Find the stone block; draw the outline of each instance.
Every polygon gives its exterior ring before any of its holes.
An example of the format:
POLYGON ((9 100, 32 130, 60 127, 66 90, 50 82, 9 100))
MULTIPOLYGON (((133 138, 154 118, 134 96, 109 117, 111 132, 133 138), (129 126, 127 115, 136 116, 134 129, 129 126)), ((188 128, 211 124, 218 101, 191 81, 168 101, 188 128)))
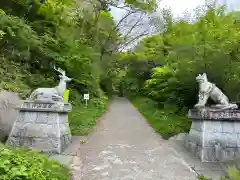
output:
POLYGON ((236 134, 237 136, 237 147, 240 147, 240 134, 236 134))
POLYGON ((238 150, 237 148, 225 148, 221 149, 221 155, 219 161, 223 162, 224 161, 234 160, 235 157, 238 150))
POLYGON ((59 115, 59 123, 62 123, 60 124, 64 123, 68 123, 68 114, 63 113, 63 115, 62 113, 60 117, 59 115))
POLYGON ((222 132, 225 133, 235 133, 234 130, 234 122, 232 121, 223 121, 222 124, 222 132))
POLYGON ((202 132, 197 131, 193 129, 192 128, 187 138, 188 140, 188 141, 192 142, 197 145, 202 146, 203 142, 203 137, 202 132))
MULTIPOLYGON (((25 117, 25 113, 23 112, 19 112, 18 116, 16 118, 16 122, 24 122, 22 121, 27 122, 25 119, 26 119, 25 117)), ((27 118, 29 121, 30 122, 34 122, 36 118, 27 118)), ((36 112, 32 112, 35 114, 36 114, 36 112)))
POLYGON ((203 147, 213 147, 218 144, 222 145, 220 146, 223 147, 237 147, 238 145, 238 138, 237 134, 233 133, 204 133, 203 143, 203 147))
POLYGON ((68 146, 71 142, 71 135, 69 134, 64 134, 66 135, 62 135, 60 139, 61 144, 61 148, 60 146, 61 149, 61 152, 63 152, 68 146))
POLYGON ((34 123, 36 121, 37 117, 37 112, 21 112, 20 110, 20 114, 23 114, 21 118, 20 116, 21 121, 23 122, 27 122, 34 123), (23 117, 23 121, 22 119, 23 117))
POLYGON ((55 124, 56 122, 57 117, 58 119, 58 113, 50 112, 37 112, 37 115, 35 123, 40 124, 44 124, 42 123, 49 124, 55 124))
POLYGON ((18 137, 18 136, 31 137, 45 137, 43 138, 52 137, 60 137, 60 133, 55 129, 58 129, 58 124, 41 124, 25 123, 21 122, 23 123, 15 123, 14 127, 12 129, 11 136, 18 137))
POLYGON ((186 141, 185 140, 184 145, 190 153, 196 156, 197 158, 201 159, 202 157, 202 147, 197 145, 190 141, 186 141))
POLYGON ((205 107, 207 108, 197 109, 192 109, 188 111, 188 117, 195 120, 204 120, 219 121, 228 120, 235 121, 233 120, 239 121, 240 119, 240 110, 238 109, 228 109, 224 110, 213 108, 205 107))
POLYGON ((187 147, 188 149, 192 154, 196 154, 197 149, 197 145, 192 142, 188 141, 187 143, 187 147))
POLYGON ((191 147, 192 151, 191 149, 192 154, 195 154, 197 157, 198 149, 199 146, 193 143, 191 143, 191 147))
POLYGON ((225 133, 221 135, 223 136, 223 141, 224 142, 221 146, 223 147, 232 148, 238 147, 238 135, 234 133, 225 133))
POLYGON ((62 123, 58 125, 60 125, 60 136, 67 135, 71 134, 69 124, 67 123, 62 124, 64 123, 62 123))
POLYGON ((204 132, 203 137, 203 142, 202 146, 205 147, 215 147, 215 145, 221 142, 222 139, 223 141, 222 133, 216 133, 204 132))
POLYGON ((235 133, 239 133, 240 135, 240 122, 238 121, 234 121, 233 124, 234 131, 235 133))
POLYGON ((202 147, 201 146, 197 146, 196 149, 196 154, 195 154, 197 158, 202 159, 202 147))
POLYGON ((201 157, 202 162, 214 162, 218 161, 216 154, 215 147, 202 147, 202 159, 201 157))
POLYGON ((61 153, 60 147, 59 138, 45 138, 27 137, 20 137, 22 138, 10 136, 7 144, 14 147, 21 147, 36 150, 40 152, 46 152, 57 153, 61 153))
POLYGON ((229 160, 233 159, 240 150, 240 110, 215 110, 210 108, 206 108, 203 110, 198 111, 196 110, 189 110, 189 116, 192 120, 192 127, 185 141, 185 146, 190 152, 194 154, 204 162, 212 162, 229 160))
POLYGON ((205 132, 215 133, 222 132, 222 121, 211 121, 205 120, 207 121, 202 121, 203 127, 204 127, 203 130, 205 132))
POLYGON ((9 135, 11 131, 12 127, 18 116, 18 110, 15 108, 22 104, 22 101, 19 96, 15 93, 3 90, 1 90, 0 93, 0 141, 4 141, 9 135))
POLYGON ((47 102, 42 102, 37 104, 34 102, 30 102, 30 106, 27 101, 27 103, 19 109, 20 113, 18 119, 14 124, 10 135, 8 139, 7 144, 12 146, 23 147, 34 149, 40 151, 52 153, 60 153, 66 149, 71 142, 71 134, 68 122, 69 105, 67 105, 67 108, 61 106, 62 111, 56 106, 59 104, 54 104, 47 102), (50 110, 47 108, 52 108, 50 110))
POLYGON ((191 129, 198 131, 201 131, 199 132, 203 131, 203 122, 201 121, 193 121, 191 127, 191 129))

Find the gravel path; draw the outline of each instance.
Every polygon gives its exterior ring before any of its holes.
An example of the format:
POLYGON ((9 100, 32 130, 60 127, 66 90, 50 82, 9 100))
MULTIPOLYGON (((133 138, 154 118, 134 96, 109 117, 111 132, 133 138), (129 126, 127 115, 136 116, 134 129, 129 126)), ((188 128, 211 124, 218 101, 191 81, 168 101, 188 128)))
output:
POLYGON ((73 170, 73 180, 197 180, 196 175, 181 158, 175 150, 169 146, 168 142, 160 138, 147 123, 143 117, 129 101, 125 99, 118 98, 114 100, 109 109, 109 112, 102 117, 96 129, 88 139, 81 147, 77 157, 74 158, 72 166, 73 170))

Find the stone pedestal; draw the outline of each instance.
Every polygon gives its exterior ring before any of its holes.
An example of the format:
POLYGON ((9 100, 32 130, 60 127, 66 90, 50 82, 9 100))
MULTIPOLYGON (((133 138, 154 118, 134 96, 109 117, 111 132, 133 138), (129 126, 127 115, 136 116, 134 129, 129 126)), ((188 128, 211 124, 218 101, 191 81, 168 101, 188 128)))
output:
POLYGON ((192 119, 192 124, 191 129, 188 135, 185 140, 185 146, 188 150, 199 158, 200 158, 202 162, 214 162, 218 161, 222 162, 228 160, 232 160, 236 155, 236 153, 240 151, 240 110, 228 110, 220 111, 215 109, 207 108, 199 110, 194 109, 189 111, 188 117, 192 119))
POLYGON ((23 147, 37 150, 42 152, 55 153, 60 153, 66 149, 71 141, 71 135, 68 120, 68 112, 70 112, 72 108, 70 104, 58 103, 51 102, 25 101, 19 108, 19 114, 13 126, 9 137, 7 141, 7 145, 18 147, 23 147))

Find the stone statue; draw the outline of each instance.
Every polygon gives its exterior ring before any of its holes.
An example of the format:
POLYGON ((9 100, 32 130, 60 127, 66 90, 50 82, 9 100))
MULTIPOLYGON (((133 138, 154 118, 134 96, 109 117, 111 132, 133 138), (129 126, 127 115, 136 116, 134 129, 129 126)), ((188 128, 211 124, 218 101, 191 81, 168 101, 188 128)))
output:
POLYGON ((205 103, 206 104, 209 97, 216 103, 216 105, 211 107, 222 109, 236 109, 239 107, 235 104, 233 104, 229 103, 229 100, 225 94, 214 84, 208 81, 206 73, 201 74, 203 75, 199 74, 196 78, 196 80, 199 84, 199 98, 198 103, 193 107, 198 108, 205 107, 205 103))
POLYGON ((66 82, 68 82, 72 80, 71 78, 68 78, 63 70, 59 68, 57 70, 55 66, 54 65, 54 70, 62 74, 60 76, 59 74, 60 80, 58 86, 51 88, 39 88, 33 91, 30 96, 29 100, 41 100, 56 101, 60 101, 64 102, 64 93, 66 89, 66 82))

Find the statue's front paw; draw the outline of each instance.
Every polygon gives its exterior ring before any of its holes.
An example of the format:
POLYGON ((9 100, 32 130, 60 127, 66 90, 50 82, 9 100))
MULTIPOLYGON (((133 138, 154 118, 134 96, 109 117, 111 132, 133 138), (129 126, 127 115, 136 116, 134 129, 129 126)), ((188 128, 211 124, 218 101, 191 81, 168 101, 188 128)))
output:
POLYGON ((201 108, 205 106, 201 104, 197 104, 193 106, 195 107, 193 108, 201 108))

